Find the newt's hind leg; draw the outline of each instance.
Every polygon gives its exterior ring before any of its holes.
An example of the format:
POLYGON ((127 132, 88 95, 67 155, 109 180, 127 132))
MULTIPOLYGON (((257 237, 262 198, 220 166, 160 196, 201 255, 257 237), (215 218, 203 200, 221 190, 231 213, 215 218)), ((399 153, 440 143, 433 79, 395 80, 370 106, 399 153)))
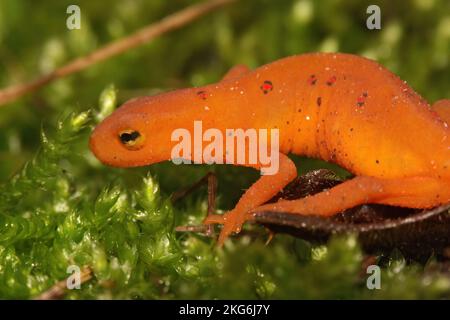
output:
POLYGON ((358 205, 373 203, 384 204, 415 208, 423 208, 434 207, 444 203, 450 202, 450 184, 446 183, 434 178, 420 177, 393 179, 383 179, 371 177, 359 176, 327 190, 315 195, 292 201, 280 201, 276 203, 264 205, 252 210, 253 213, 265 211, 274 211, 305 215, 310 215, 331 216, 358 205))
POLYGON ((443 99, 438 101, 437 101, 433 104, 431 108, 436 112, 437 112, 440 118, 450 124, 450 99, 443 99))

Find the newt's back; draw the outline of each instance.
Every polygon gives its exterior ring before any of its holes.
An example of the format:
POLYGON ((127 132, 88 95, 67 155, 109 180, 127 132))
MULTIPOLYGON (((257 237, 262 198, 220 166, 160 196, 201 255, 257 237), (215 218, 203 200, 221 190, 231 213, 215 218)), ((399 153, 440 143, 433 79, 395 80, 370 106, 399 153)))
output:
POLYGON ((432 172, 449 176, 446 166, 450 159, 450 142, 446 139, 449 132, 446 124, 430 108, 429 104, 393 73, 373 61, 357 56, 346 54, 319 53, 295 56, 283 59, 261 67, 237 80, 223 83, 226 87, 232 83, 245 94, 247 107, 240 111, 242 117, 246 117, 245 113, 256 113, 256 121, 252 121, 251 125, 280 128, 281 144, 281 151, 321 158, 325 160, 336 162, 355 174, 390 178, 404 176, 428 175, 432 172))

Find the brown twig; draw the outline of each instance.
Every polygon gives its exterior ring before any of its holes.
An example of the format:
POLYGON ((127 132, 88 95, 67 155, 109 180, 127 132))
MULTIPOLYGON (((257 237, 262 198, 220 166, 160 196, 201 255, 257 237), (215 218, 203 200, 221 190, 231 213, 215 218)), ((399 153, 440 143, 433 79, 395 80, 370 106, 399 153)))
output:
POLYGON ((0 106, 12 101, 25 94, 32 92, 53 81, 60 78, 80 71, 85 69, 91 65, 119 54, 127 50, 143 44, 165 33, 176 29, 220 7, 231 3, 237 0, 211 0, 206 2, 191 6, 168 16, 159 21, 141 29, 129 36, 111 43, 83 57, 78 58, 59 68, 37 79, 27 83, 15 85, 0 90, 0 106))
MULTIPOLYGON (((66 292, 67 286, 67 279, 63 279, 65 280, 60 281, 54 285, 46 291, 42 293, 33 300, 54 300, 63 298, 66 292)), ((82 284, 88 281, 92 278, 92 271, 88 266, 81 271, 80 279, 80 283, 82 284)))
MULTIPOLYGON (((186 196, 206 183, 208 190, 208 205, 207 216, 212 215, 215 211, 216 204, 217 184, 217 179, 216 175, 212 172, 208 172, 207 174, 191 186, 179 191, 172 194, 171 199, 172 203, 174 203, 180 199, 186 196)), ((208 236, 210 236, 214 233, 214 229, 213 225, 205 225, 200 227, 198 226, 181 226, 177 228, 177 231, 184 232, 198 232, 203 233, 208 236)))

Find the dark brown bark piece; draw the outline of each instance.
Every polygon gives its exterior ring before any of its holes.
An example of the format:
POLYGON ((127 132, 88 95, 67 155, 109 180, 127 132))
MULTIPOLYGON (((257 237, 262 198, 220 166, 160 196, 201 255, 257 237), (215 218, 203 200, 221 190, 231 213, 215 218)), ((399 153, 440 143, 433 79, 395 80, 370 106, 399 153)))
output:
MULTIPOLYGON (((381 205, 372 204, 355 207, 329 218, 317 216, 305 216, 279 212, 261 212, 256 215, 255 221, 267 227, 275 232, 286 233, 311 241, 321 243, 327 241, 332 235, 353 233, 357 235, 364 250, 368 252, 388 251, 398 247, 404 254, 414 257, 421 257, 434 253, 439 254, 446 248, 450 246, 450 204, 428 210, 420 210, 381 205)), ((298 177, 269 202, 274 202, 281 198, 291 200, 300 198, 317 193, 343 182, 334 173, 328 170, 317 170, 298 177)))

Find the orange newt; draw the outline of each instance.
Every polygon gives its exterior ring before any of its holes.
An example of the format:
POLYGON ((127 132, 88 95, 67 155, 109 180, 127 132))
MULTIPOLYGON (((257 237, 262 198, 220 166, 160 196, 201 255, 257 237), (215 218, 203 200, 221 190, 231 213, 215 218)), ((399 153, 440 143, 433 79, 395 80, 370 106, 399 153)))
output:
MULTIPOLYGON (((274 211, 305 215, 331 216, 344 210, 361 204, 374 203, 415 208, 427 208, 450 202, 450 131, 446 121, 450 121, 450 100, 442 100, 431 106, 403 81, 376 62, 351 54, 312 53, 285 58, 253 70, 241 65, 232 68, 220 82, 202 87, 178 90, 149 97, 140 97, 128 101, 96 127, 90 139, 90 149, 103 163, 117 167, 143 166, 171 159, 171 151, 175 143, 171 139, 172 132, 179 128, 192 128, 193 121, 202 121, 204 128, 215 128, 224 133, 227 128, 277 128, 279 132, 279 168, 276 174, 264 175, 243 194, 234 209, 223 215, 209 215, 203 223, 224 225, 219 238, 219 245, 233 232, 239 232, 243 223, 251 219, 255 212, 274 211), (338 164, 356 176, 324 192, 298 200, 264 204, 297 176, 296 166, 288 157, 289 153, 326 160, 338 164)), ((262 169, 263 163, 251 163, 247 160, 241 165, 262 169)))

